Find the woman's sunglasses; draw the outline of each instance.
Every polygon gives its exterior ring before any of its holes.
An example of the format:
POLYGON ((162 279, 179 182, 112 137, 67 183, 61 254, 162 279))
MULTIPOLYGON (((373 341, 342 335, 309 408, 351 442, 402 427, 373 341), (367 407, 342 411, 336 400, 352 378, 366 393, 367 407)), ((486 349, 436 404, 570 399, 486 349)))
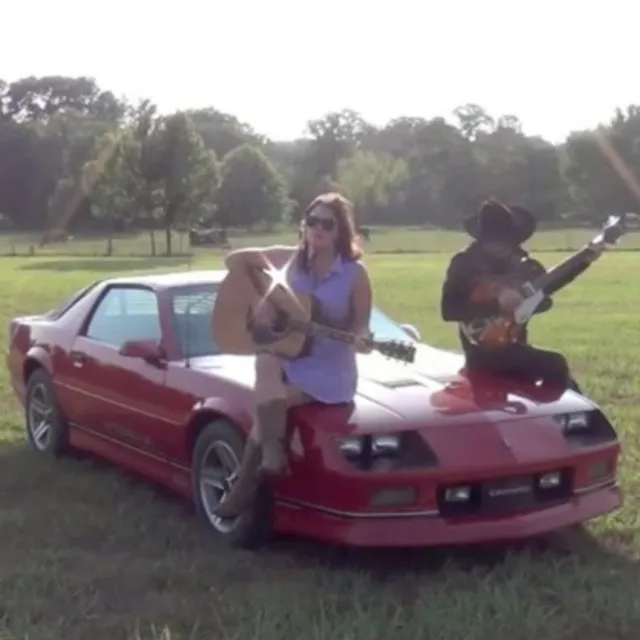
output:
POLYGON ((321 227, 325 231, 330 232, 335 228, 336 224, 335 219, 326 217, 320 217, 312 215, 306 216, 305 224, 310 228, 321 227))

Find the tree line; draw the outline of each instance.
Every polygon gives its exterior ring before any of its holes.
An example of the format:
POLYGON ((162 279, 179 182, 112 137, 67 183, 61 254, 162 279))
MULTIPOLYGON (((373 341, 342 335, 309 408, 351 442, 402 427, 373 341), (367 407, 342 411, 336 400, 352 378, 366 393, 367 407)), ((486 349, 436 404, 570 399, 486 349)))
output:
POLYGON ((556 146, 538 136, 526 136, 516 115, 492 115, 476 104, 463 104, 445 118, 400 117, 377 127, 349 108, 309 122, 305 133, 296 141, 272 141, 232 115, 212 108, 186 110, 163 116, 150 99, 133 104, 100 87, 92 77, 27 77, 11 82, 0 81, 0 211, 3 227, 18 230, 92 230, 108 235, 129 230, 147 229, 154 252, 155 233, 163 229, 171 252, 171 231, 195 226, 260 230, 297 220, 302 208, 319 192, 335 188, 353 200, 360 224, 431 225, 444 228, 455 227, 489 195, 531 208, 541 221, 566 226, 599 221, 609 213, 637 210, 637 199, 611 161, 611 148, 634 176, 640 174, 640 105, 621 107, 596 131, 576 131, 556 146))

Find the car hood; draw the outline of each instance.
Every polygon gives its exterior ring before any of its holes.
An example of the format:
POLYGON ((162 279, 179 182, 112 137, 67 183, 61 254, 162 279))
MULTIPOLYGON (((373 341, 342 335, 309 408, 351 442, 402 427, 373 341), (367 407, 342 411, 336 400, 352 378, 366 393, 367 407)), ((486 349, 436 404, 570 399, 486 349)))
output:
MULTIPOLYGON (((354 405, 348 409, 342 408, 326 422, 334 423, 347 421, 351 428, 372 432, 466 423, 510 421, 594 409, 594 403, 571 390, 560 393, 543 391, 534 387, 525 388, 504 380, 488 379, 472 385, 459 373, 465 362, 460 354, 418 344, 415 363, 408 365, 390 360, 376 353, 358 356, 359 382, 354 405)), ((191 363, 192 368, 250 390, 255 380, 253 356, 219 355, 194 359, 191 363)))

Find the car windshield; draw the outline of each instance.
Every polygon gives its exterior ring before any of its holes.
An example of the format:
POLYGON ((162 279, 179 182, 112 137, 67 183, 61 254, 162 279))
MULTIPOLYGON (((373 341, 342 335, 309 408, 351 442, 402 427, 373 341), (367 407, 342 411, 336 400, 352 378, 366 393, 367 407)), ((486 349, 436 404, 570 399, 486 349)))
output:
MULTIPOLYGON (((186 358, 215 355, 222 352, 213 340, 211 325, 211 316, 219 286, 216 282, 203 285, 196 285, 177 289, 172 292, 172 312, 182 355, 186 358)), ((411 341, 410 336, 393 320, 377 307, 373 307, 370 326, 375 338, 380 339, 411 341)))

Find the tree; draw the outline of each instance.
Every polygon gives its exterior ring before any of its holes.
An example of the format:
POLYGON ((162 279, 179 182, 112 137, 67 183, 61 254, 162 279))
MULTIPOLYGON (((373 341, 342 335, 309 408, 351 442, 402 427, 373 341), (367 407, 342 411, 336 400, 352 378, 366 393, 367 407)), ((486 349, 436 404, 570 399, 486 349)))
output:
POLYGON ((129 141, 126 133, 108 133, 98 140, 96 158, 86 163, 83 169, 81 177, 82 192, 90 195, 92 214, 106 222, 107 244, 106 255, 113 255, 113 235, 116 228, 117 221, 122 221, 126 227, 134 218, 135 213, 127 188, 126 166, 125 159, 129 141))
POLYGON ((250 144, 256 146, 263 146, 267 141, 254 131, 250 125, 240 122, 235 116, 221 112, 213 108, 190 110, 184 112, 190 117, 196 131, 202 138, 206 148, 214 151, 218 158, 222 158, 229 152, 243 144, 250 144))
POLYGON ((178 224, 187 226, 192 219, 199 217, 204 206, 214 201, 219 182, 217 161, 214 152, 205 149, 201 136, 196 132, 192 122, 186 114, 178 112, 166 118, 157 132, 158 172, 163 191, 163 221, 166 237, 167 256, 172 254, 172 239, 171 232, 178 224))
POLYGON ((283 179, 263 152, 253 146, 246 144, 231 151, 223 160, 220 172, 221 179, 218 197, 218 207, 217 220, 221 226, 243 226, 251 229, 263 222, 270 226, 286 218, 290 208, 283 179))
POLYGON ((475 207, 480 192, 479 185, 479 165, 473 153, 473 145, 465 139, 460 130, 448 123, 442 118, 434 118, 416 131, 415 145, 407 159, 409 176, 407 182, 403 210, 398 222, 417 224, 431 224, 446 227, 458 225, 461 219, 475 207))
POLYGON ((159 132, 160 120, 157 115, 157 107, 148 100, 143 100, 134 107, 129 109, 128 120, 128 135, 125 139, 126 143, 123 147, 123 156, 125 188, 136 214, 136 219, 149 233, 151 256, 157 255, 155 230, 163 218, 162 211, 164 193, 161 181, 160 148, 161 142, 159 132))
POLYGON ((495 121, 480 105, 469 103, 458 107, 454 110, 454 114, 458 121, 459 129, 467 140, 474 140, 480 132, 489 132, 494 129, 495 121))
POLYGON ((640 107, 631 105, 624 111, 620 109, 616 112, 609 127, 603 127, 598 131, 577 132, 569 136, 563 148, 563 167, 565 177, 569 185, 571 197, 583 217, 597 220, 614 211, 634 211, 638 208, 636 196, 626 183, 624 175, 625 169, 637 177, 640 173, 640 107), (617 165, 617 159, 622 160, 622 171, 617 165))
POLYGON ((101 91, 93 78, 79 77, 50 76, 38 78, 31 76, 4 86, 3 111, 16 121, 31 121, 46 120, 57 114, 71 112, 112 122, 118 122, 125 112, 125 105, 118 101, 111 92, 101 91))
POLYGON ((354 155, 338 161, 337 178, 339 189, 353 202, 359 224, 368 219, 378 221, 385 218, 385 208, 392 204, 403 189, 408 178, 408 168, 405 161, 387 154, 361 151, 357 151, 354 155))
POLYGON ((490 114, 480 104, 468 103, 431 120, 402 114, 378 128, 351 109, 336 110, 309 122, 303 136, 291 141, 270 141, 240 119, 213 106, 162 116, 148 99, 134 105, 119 99, 91 78, 53 75, 0 82, 0 214, 18 230, 71 229, 76 233, 97 228, 133 228, 149 231, 152 255, 156 253, 155 231, 164 228, 170 253, 172 230, 186 228, 194 218, 253 228, 268 227, 291 218, 323 190, 341 189, 354 201, 360 218, 382 224, 428 224, 453 228, 490 195, 527 206, 545 223, 570 220, 596 223, 609 212, 637 209, 633 176, 640 176, 640 105, 622 105, 597 130, 572 132, 560 145, 526 134, 517 114, 490 114), (107 163, 102 156, 113 143, 117 151, 107 163))

